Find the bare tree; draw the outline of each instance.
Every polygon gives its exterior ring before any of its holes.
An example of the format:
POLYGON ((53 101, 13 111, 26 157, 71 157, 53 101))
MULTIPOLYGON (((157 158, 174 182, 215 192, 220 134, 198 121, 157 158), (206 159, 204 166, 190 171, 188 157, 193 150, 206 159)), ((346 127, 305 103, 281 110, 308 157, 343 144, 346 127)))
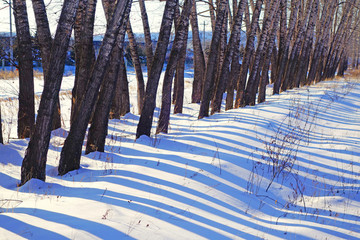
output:
POLYGON ((86 1, 86 6, 82 13, 78 12, 76 24, 79 24, 75 30, 80 31, 75 34, 76 40, 75 48, 79 48, 74 52, 79 55, 76 59, 76 71, 74 87, 72 91, 72 100, 71 123, 72 123, 76 117, 79 110, 79 106, 81 105, 81 101, 84 94, 90 77, 91 71, 89 71, 89 67, 91 69, 95 61, 95 53, 93 43, 93 39, 94 25, 95 15, 97 0, 80 0, 82 1, 86 1))
MULTIPOLYGON (((265 16, 261 33, 258 45, 255 53, 253 65, 251 69, 250 75, 248 79, 245 94, 245 105, 255 105, 256 94, 257 92, 260 80, 260 73, 264 63, 264 53, 267 49, 264 47, 268 47, 269 44, 265 44, 267 40, 270 43, 270 35, 273 24, 279 5, 280 1, 278 0, 271 0, 271 2, 267 5, 267 9, 265 13, 265 16)), ((267 74, 266 72, 262 74, 267 74)))
POLYGON ((141 11, 141 16, 143 24, 144 34, 145 41, 145 45, 147 60, 147 67, 148 72, 150 72, 150 68, 153 61, 154 56, 153 55, 153 47, 151 37, 150 29, 148 21, 148 18, 145 5, 144 0, 139 0, 139 3, 141 11))
POLYGON ((278 10, 275 17, 273 21, 273 25, 271 33, 268 40, 265 44, 268 45, 265 47, 266 51, 264 53, 264 60, 262 68, 258 93, 258 103, 261 103, 265 101, 266 95, 266 85, 268 84, 269 80, 269 72, 271 60, 271 57, 274 55, 273 50, 276 46, 275 44, 276 34, 278 30, 281 10, 279 8, 278 10))
POLYGON ((255 48, 254 44, 256 32, 258 28, 258 22, 261 10, 261 5, 262 7, 263 0, 257 0, 255 9, 254 9, 250 28, 248 32, 247 33, 247 38, 244 55, 242 60, 242 64, 239 76, 237 83, 237 88, 236 86, 237 92, 235 102, 235 108, 237 108, 245 106, 245 90, 246 82, 248 71, 250 67, 251 58, 255 48))
MULTIPOLYGON (((44 81, 46 81, 46 76, 48 75, 49 63, 50 65, 49 59, 51 51, 52 43, 52 39, 49 26, 46 10, 45 4, 44 4, 43 0, 32 0, 32 3, 36 22, 37 28, 37 36, 40 48, 41 54, 41 59, 43 71, 44 81)), ((54 113, 52 127, 53 130, 61 127, 60 101, 58 98, 57 103, 57 109, 54 113)))
MULTIPOLYGON (((212 103, 211 115, 216 112, 220 112, 221 104, 224 91, 228 81, 231 61, 234 53, 239 49, 240 45, 241 28, 243 17, 244 10, 248 0, 239 0, 239 7, 237 8, 237 12, 234 18, 230 36, 223 62, 220 69, 220 74, 218 75, 218 79, 214 97, 212 103)), ((239 60, 234 60, 237 61, 239 60)))
POLYGON ((56 106, 65 64, 65 60, 74 21, 78 4, 78 0, 66 0, 63 5, 50 56, 50 65, 48 73, 47 80, 44 84, 44 88, 40 103, 34 132, 30 139, 21 168, 21 184, 24 184, 32 178, 36 178, 45 181, 46 174, 45 173, 48 148, 49 144, 52 125, 52 119, 56 106))
POLYGON ((126 20, 130 11, 132 0, 127 0, 125 1, 118 1, 115 8, 112 19, 109 23, 104 37, 102 45, 92 71, 90 80, 85 93, 82 99, 79 111, 71 126, 68 137, 66 138, 61 154, 58 170, 60 175, 64 175, 68 172, 79 168, 81 155, 82 145, 90 117, 96 101, 97 99, 99 89, 104 77, 111 53, 115 45, 120 29, 126 27, 126 20))
POLYGON ((123 57, 123 48, 125 36, 126 29, 128 28, 129 19, 127 18, 121 28, 117 37, 115 45, 112 51, 107 69, 103 80, 100 89, 99 96, 97 100, 94 113, 92 119, 91 125, 89 129, 88 134, 85 155, 91 152, 98 151, 103 152, 105 147, 105 142, 107 134, 108 123, 111 106, 113 101, 116 87, 118 80, 123 81, 118 76, 123 66, 120 64, 123 57))
POLYGON ((130 49, 130 51, 133 63, 135 70, 137 82, 137 95, 138 109, 138 113, 141 114, 141 110, 142 110, 145 93, 145 88, 143 76, 142 71, 141 64, 138 52, 138 49, 135 37, 132 30, 130 20, 129 20, 127 28, 127 33, 129 41, 130 49))
POLYGON ((156 103, 156 94, 161 73, 165 59, 166 52, 169 41, 172 25, 174 18, 176 5, 178 4, 178 0, 168 0, 166 3, 160 30, 159 35, 158 41, 155 52, 153 62, 151 65, 150 71, 148 74, 148 79, 146 89, 144 104, 138 125, 137 127, 136 138, 138 138, 142 135, 150 136, 153 117, 153 115, 156 103))
MULTIPOLYGON (((162 94, 162 102, 160 114, 157 128, 156 133, 161 133, 159 132, 167 133, 169 124, 171 103, 171 88, 175 70, 177 66, 178 59, 179 59, 181 54, 185 51, 186 53, 186 42, 188 34, 189 18, 191 8, 193 4, 193 0, 185 0, 184 6, 179 20, 178 21, 178 28, 177 26, 175 37, 171 51, 169 60, 166 68, 163 85, 162 94)), ((179 88, 176 89, 179 91, 179 88)))
POLYGON ((19 99, 18 122, 18 138, 26 138, 30 137, 34 127, 35 119, 34 87, 33 76, 33 69, 32 46, 30 33, 26 5, 26 1, 14 0, 13 2, 13 6, 17 36, 18 44, 19 46, 18 51, 18 55, 19 85, 19 99))
POLYGON ((223 23, 225 18, 227 9, 226 4, 227 4, 226 0, 220 0, 217 10, 217 14, 215 28, 211 42, 210 49, 210 53, 207 62, 206 70, 203 82, 203 88, 201 101, 199 114, 198 118, 201 119, 201 118, 209 116, 209 107, 214 85, 216 75, 218 55, 218 50, 220 42, 221 34, 220 34, 224 25, 223 23))
POLYGON ((205 68, 205 60, 203 51, 199 35, 199 31, 197 18, 196 5, 196 1, 193 1, 192 11, 191 14, 190 19, 192 30, 193 43, 194 57, 194 76, 192 94, 192 103, 199 103, 201 99, 202 88, 203 82, 202 82, 204 74, 205 68))

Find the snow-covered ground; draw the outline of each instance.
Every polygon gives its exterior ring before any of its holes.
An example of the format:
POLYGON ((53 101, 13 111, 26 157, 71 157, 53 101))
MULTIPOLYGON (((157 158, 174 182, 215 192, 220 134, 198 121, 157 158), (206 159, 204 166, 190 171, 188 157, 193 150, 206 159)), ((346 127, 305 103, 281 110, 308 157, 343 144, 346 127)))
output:
MULTIPOLYGON (((187 77, 184 113, 171 116, 170 133, 143 137, 135 141, 136 126, 139 118, 136 107, 136 95, 131 97, 133 111, 120 120, 110 120, 105 153, 96 152, 82 157, 80 169, 61 177, 56 174, 61 149, 69 128, 70 93, 73 77, 66 77, 62 86, 61 101, 64 127, 53 132, 48 155, 46 183, 33 179, 20 188, 15 185, 19 182, 21 163, 29 140, 16 140, 16 98, 17 86, 15 80, 1 80, 0 89, 5 145, 0 145, 0 239, 240 239, 360 239, 360 233, 360 81, 349 78, 323 82, 313 86, 288 91, 274 97, 269 94, 266 102, 255 106, 223 112, 201 120, 197 119, 199 104, 190 104, 191 80, 189 71, 187 77)), ((136 83, 133 72, 129 72, 131 94, 136 94, 136 83)), ((35 80, 37 93, 41 92, 42 80, 35 80)), ((155 113, 155 127, 160 108, 156 108, 155 113)))

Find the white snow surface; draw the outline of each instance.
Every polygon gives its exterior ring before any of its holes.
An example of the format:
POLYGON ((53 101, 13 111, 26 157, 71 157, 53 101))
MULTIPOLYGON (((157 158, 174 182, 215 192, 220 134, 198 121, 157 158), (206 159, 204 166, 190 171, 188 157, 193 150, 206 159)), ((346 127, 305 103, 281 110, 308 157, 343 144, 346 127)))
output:
MULTIPOLYGON (((186 73, 184 114, 171 115, 169 133, 142 137, 135 141, 135 134, 139 117, 136 106, 136 82, 134 72, 129 70, 131 101, 131 112, 119 120, 110 120, 105 152, 96 152, 82 156, 80 169, 59 177, 57 173, 60 152, 69 129, 70 93, 74 76, 65 77, 62 86, 61 101, 63 128, 52 132, 47 160, 46 183, 34 178, 19 188, 21 165, 29 139, 22 140, 16 139, 17 104, 16 95, 18 89, 16 80, 1 80, 0 88, 3 128, 5 144, 0 146, 0 239, 219 239, 360 239, 360 81, 349 78, 327 81, 311 86, 291 90, 272 96, 270 85, 266 102, 255 106, 226 111, 198 120, 199 104, 191 104, 191 92, 192 70, 186 73)), ((35 79, 36 103, 39 104, 43 81, 35 79)), ((160 108, 161 90, 160 85, 153 126, 154 133, 160 108)))

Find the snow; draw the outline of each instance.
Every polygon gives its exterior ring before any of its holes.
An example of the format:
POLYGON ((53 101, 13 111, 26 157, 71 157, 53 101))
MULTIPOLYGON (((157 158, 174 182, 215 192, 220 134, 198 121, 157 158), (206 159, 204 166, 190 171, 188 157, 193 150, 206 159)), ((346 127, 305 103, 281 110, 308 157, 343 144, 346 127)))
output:
MULTIPOLYGON (((360 239, 360 233, 360 177, 360 81, 349 78, 327 81, 308 87, 291 90, 272 96, 270 85, 266 102, 255 106, 223 112, 201 120, 197 119, 199 104, 190 104, 191 84, 191 69, 187 72, 184 114, 171 115, 169 133, 142 137, 135 141, 135 135, 138 119, 135 94, 131 96, 131 112, 119 120, 110 120, 105 153, 96 152, 82 156, 80 169, 61 176, 56 175, 61 148, 69 130, 70 98, 73 76, 64 77, 60 99, 62 108, 63 128, 52 132, 46 171, 47 175, 46 182, 34 179, 19 187, 21 164, 29 140, 16 140, 17 97, 17 80, 2 80, 0 91, 5 144, 0 146, 0 239, 264 239, 360 239), (272 183, 273 166, 280 170, 272 183)), ((136 82, 134 72, 129 70, 130 93, 136 94, 136 82)), ((153 127, 154 133, 159 112, 161 89, 160 85, 153 127)), ((37 96, 41 94, 43 83, 38 78, 35 82, 37 96)))

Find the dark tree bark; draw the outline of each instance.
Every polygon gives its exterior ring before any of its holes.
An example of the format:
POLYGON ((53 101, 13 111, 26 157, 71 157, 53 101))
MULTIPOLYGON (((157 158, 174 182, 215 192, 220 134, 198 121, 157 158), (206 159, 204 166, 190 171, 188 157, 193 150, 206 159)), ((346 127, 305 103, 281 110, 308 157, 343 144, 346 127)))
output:
POLYGON ((17 131, 19 138, 26 138, 30 137, 34 128, 35 118, 34 88, 33 75, 33 65, 31 37, 30 35, 28 19, 26 5, 26 1, 14 0, 13 3, 13 11, 15 19, 16 30, 18 43, 20 47, 18 48, 19 92, 18 128, 17 131))
POLYGON ((120 60, 120 71, 118 75, 118 82, 120 83, 121 93, 121 100, 122 104, 121 105, 120 112, 121 116, 123 116, 128 113, 130 112, 130 102, 129 91, 127 73, 124 58, 125 57, 121 57, 120 60))
POLYGON ((297 29, 297 34, 294 41, 289 57, 285 70, 283 81, 281 88, 282 92, 290 88, 294 88, 296 85, 295 78, 296 72, 299 66, 298 62, 301 52, 301 47, 306 39, 304 36, 306 33, 306 27, 311 17, 311 14, 316 14, 312 10, 313 0, 307 0, 305 9, 300 9, 299 14, 298 21, 299 21, 297 29))
POLYGON ((316 42, 314 47, 314 51, 312 54, 310 62, 311 62, 306 84, 310 84, 315 81, 316 78, 319 78, 319 74, 321 75, 323 64, 321 59, 323 55, 325 55, 326 50, 325 50, 330 29, 325 26, 329 26, 332 22, 337 3, 337 0, 332 0, 328 5, 323 7, 322 15, 319 24, 316 28, 317 33, 316 36, 316 42))
POLYGON ((85 16, 86 5, 88 1, 89 0, 79 0, 79 3, 76 15, 74 26, 74 44, 75 62, 77 65, 75 69, 75 77, 74 86, 72 90, 72 102, 71 109, 70 124, 72 121, 72 117, 71 116, 74 116, 73 112, 75 111, 74 106, 76 99, 75 100, 76 93, 76 89, 79 73, 79 65, 81 57, 81 46, 82 46, 81 42, 82 38, 83 24, 85 16))
MULTIPOLYGON (((193 4, 193 0, 185 0, 184 6, 179 20, 178 21, 178 28, 177 26, 175 37, 171 51, 169 60, 166 68, 163 85, 162 94, 162 102, 160 114, 157 128, 156 133, 168 133, 168 128, 170 116, 171 100, 171 88, 175 70, 177 66, 177 63, 183 52, 186 51, 186 45, 188 33, 189 19, 190 11, 193 4)), ((179 88, 176 89, 179 91, 179 88)))
MULTIPOLYGON (((126 28, 124 25, 120 30, 117 40, 110 57, 108 69, 103 80, 101 85, 98 99, 96 103, 95 111, 93 116, 92 121, 88 134, 85 154, 96 151, 104 152, 106 136, 107 136, 108 121, 111 107, 114 96, 119 74, 123 67, 119 70, 121 58, 123 58, 123 47, 125 35, 126 28)), ((120 96, 122 98, 122 90, 120 96)))
POLYGON ((236 82, 239 76, 241 67, 240 60, 240 49, 238 48, 234 50, 233 58, 232 59, 230 75, 229 80, 227 85, 227 89, 226 102, 225 110, 228 110, 233 109, 234 97, 234 93, 236 82))
POLYGON ((129 92, 127 76, 126 68, 124 58, 123 51, 120 51, 119 62, 120 64, 118 74, 118 78, 116 82, 115 93, 113 99, 109 117, 111 119, 120 119, 120 117, 130 112, 130 105, 129 92))
MULTIPOLYGON (((109 68, 108 66, 106 74, 105 79, 109 79, 110 81, 115 81, 116 83, 114 91, 114 97, 113 97, 109 115, 109 119, 120 119, 121 116, 123 116, 122 89, 122 80, 124 69, 123 62, 123 45, 115 43, 110 59, 109 68), (113 78, 112 80, 108 77, 113 78)), ((111 20, 111 18, 115 8, 116 2, 115 0, 102 0, 102 4, 104 9, 106 18, 108 24, 111 20)))
POLYGON ((78 20, 76 23, 82 25, 77 28, 80 32, 76 34, 80 36, 74 35, 80 38, 75 46, 81 49, 75 51, 80 55, 76 60, 79 60, 76 63, 76 73, 74 87, 72 91, 72 101, 71 122, 72 124, 76 116, 79 111, 81 100, 86 90, 86 87, 90 78, 91 69, 95 61, 95 55, 93 43, 94 22, 95 18, 95 12, 96 8, 97 0, 85 0, 87 1, 85 9, 80 17, 78 13, 78 18, 82 17, 82 21, 78 20))
POLYGON ((240 38, 241 26, 243 18, 243 13, 245 9, 245 5, 248 2, 244 0, 240 0, 238 10, 234 19, 230 37, 227 47, 223 62, 220 69, 220 73, 218 77, 217 84, 214 97, 212 103, 211 115, 216 112, 220 112, 223 95, 226 86, 228 81, 231 61, 233 56, 234 52, 238 50, 240 46, 240 38))
POLYGON ((294 76, 295 86, 295 87, 299 87, 301 85, 299 84, 304 85, 306 80, 307 75, 309 66, 310 57, 313 45, 314 35, 314 31, 316 23, 316 19, 318 18, 318 12, 319 0, 315 0, 313 3, 312 10, 305 35, 305 39, 302 46, 301 54, 298 60, 297 66, 297 70, 294 76))
POLYGON ((336 69, 339 62, 340 56, 342 51, 342 47, 346 41, 346 37, 349 32, 351 26, 351 22, 353 17, 353 7, 354 1, 350 1, 344 4, 346 4, 342 10, 343 11, 341 19, 339 25, 331 43, 331 45, 324 67, 323 76, 322 74, 321 80, 328 78, 333 78, 335 75, 336 69))
POLYGON ((176 89, 176 94, 174 94, 174 114, 182 113, 183 108, 184 92, 184 86, 185 82, 184 75, 186 58, 187 50, 187 42, 188 30, 189 24, 186 29, 186 34, 185 32, 186 37, 184 41, 183 47, 181 51, 181 54, 178 61, 175 75, 174 92, 176 89))
MULTIPOLYGON (((180 18, 181 14, 180 11, 180 7, 178 4, 175 9, 174 21, 175 33, 175 35, 178 28, 180 22, 180 18)), ((177 76, 176 71, 175 72, 175 77, 173 87, 173 91, 172 104, 175 104, 175 99, 178 97, 176 96, 178 92, 177 89, 178 86, 177 81, 178 80, 176 76, 177 76)), ((180 58, 181 57, 177 58, 180 59, 180 58)))
POLYGON ((137 95, 138 109, 138 113, 141 114, 141 110, 143 106, 143 104, 145 93, 145 87, 144 82, 141 65, 140 59, 138 53, 138 49, 135 37, 132 31, 131 25, 129 20, 127 27, 127 33, 129 41, 131 55, 135 70, 137 82, 137 95))
POLYGON ((216 74, 218 54, 218 50, 220 42, 221 33, 224 19, 226 15, 227 8, 226 7, 226 0, 219 0, 219 3, 217 11, 217 16, 216 20, 215 29, 213 32, 213 36, 211 42, 210 49, 210 53, 207 62, 206 70, 203 82, 204 83, 203 88, 201 101, 199 114, 198 118, 200 119, 204 117, 209 117, 209 107, 214 85, 216 74))
POLYGON ((273 46, 273 50, 271 58, 271 63, 270 68, 271 66, 271 72, 270 83, 274 83, 274 82, 276 78, 277 72, 276 74, 277 69, 278 51, 276 44, 273 46))
POLYGON ((250 65, 252 54, 254 50, 254 43, 256 32, 258 28, 258 22, 261 10, 261 6, 263 2, 263 0, 257 0, 256 5, 256 6, 253 13, 251 25, 247 35, 247 40, 241 68, 239 76, 237 83, 237 88, 236 86, 237 92, 235 102, 235 108, 237 108, 245 106, 245 88, 247 76, 250 65))
POLYGON ((40 103, 34 132, 31 138, 22 163, 21 172, 21 184, 24 184, 32 178, 36 178, 45 181, 46 173, 45 175, 47 153, 49 144, 52 124, 52 117, 55 110, 65 64, 65 60, 76 12, 78 5, 78 0, 65 0, 63 5, 50 56, 50 65, 47 80, 44 85, 44 88, 40 103))
POLYGON ((269 82, 269 72, 271 60, 271 58, 274 54, 273 53, 273 49, 276 48, 275 43, 276 35, 278 28, 280 17, 280 10, 278 10, 275 17, 272 28, 271 33, 265 47, 266 50, 264 56, 264 62, 262 67, 260 80, 258 98, 258 103, 261 103, 265 101, 266 97, 266 86, 269 82))
POLYGON ((161 72, 164 64, 166 52, 171 32, 172 25, 174 18, 176 5, 178 4, 178 0, 168 0, 166 3, 163 17, 159 34, 159 37, 154 56, 154 59, 149 72, 144 103, 142 111, 139 122, 137 127, 136 138, 138 138, 142 135, 150 136, 153 117, 154 110, 156 105, 156 95, 161 72))
POLYGON ((290 52, 288 60, 286 64, 285 70, 282 81, 281 91, 286 91, 286 90, 295 86, 294 81, 294 77, 297 67, 297 61, 300 56, 301 46, 305 39, 304 36, 306 28, 307 23, 311 13, 312 5, 313 0, 306 0, 306 8, 300 7, 298 14, 298 22, 297 26, 296 35, 293 40, 292 48, 290 52))
POLYGON ((113 49, 121 27, 125 28, 126 20, 129 13, 132 1, 130 0, 126 0, 124 1, 118 1, 116 5, 112 19, 109 23, 104 37, 102 45, 92 71, 90 80, 85 93, 82 99, 79 111, 71 126, 69 134, 65 141, 64 145, 62 149, 58 171, 61 176, 68 172, 79 168, 81 155, 82 145, 90 117, 96 101, 97 100, 98 92, 106 71, 106 66, 108 65, 111 53, 113 49))
POLYGON ((202 88, 203 82, 203 78, 205 70, 205 60, 203 51, 200 38, 199 36, 199 32, 197 16, 196 7, 196 1, 193 1, 193 3, 190 20, 192 29, 193 44, 194 56, 194 76, 192 94, 192 103, 199 103, 201 99, 202 88))
POLYGON ((95 109, 90 128, 88 134, 85 154, 96 151, 104 152, 105 144, 107 133, 109 116, 112 103, 114 96, 117 83, 121 58, 123 58, 122 54, 125 36, 125 33, 128 27, 129 19, 127 18, 121 28, 117 37, 115 45, 111 53, 107 71, 106 72, 100 88, 99 96, 97 100, 95 109))
POLYGON ((175 75, 174 90, 176 90, 176 94, 174 94, 174 114, 177 114, 182 113, 183 109, 184 93, 185 80, 184 77, 185 66, 186 56, 186 48, 183 52, 182 50, 177 66, 175 75))
MULTIPOLYGON (((286 48, 287 25, 287 0, 280 0, 280 25, 278 37, 278 52, 275 46, 274 49, 274 54, 271 65, 271 80, 274 85, 277 84, 276 82, 278 78, 278 71, 281 58, 283 56, 285 48, 286 48)), ((280 89, 280 84, 279 87, 280 89)))
MULTIPOLYGON (((278 0, 272 0, 270 4, 268 4, 268 8, 265 13, 265 18, 263 24, 262 30, 257 48, 255 53, 253 65, 247 83, 245 94, 245 105, 251 105, 251 106, 255 105, 256 95, 258 88, 260 80, 260 72, 263 66, 264 62, 264 53, 267 49, 266 48, 270 44, 264 44, 267 42, 271 42, 270 38, 271 28, 273 27, 274 17, 278 9, 280 1, 278 0)), ((263 73, 264 75, 269 73, 263 73)))
POLYGON ((0 144, 3 144, 4 143, 3 140, 2 126, 2 122, 1 119, 2 121, 1 114, 1 104, 0 107, 0 144))
POLYGON ((348 59, 347 55, 344 54, 341 59, 340 65, 338 71, 337 76, 344 77, 345 71, 347 70, 348 66, 348 59))
MULTIPOLYGON (((215 6, 213 0, 209 0, 208 5, 209 3, 209 7, 210 17, 212 30, 214 33, 215 29, 216 21, 215 10, 215 6)), ((216 3, 218 3, 218 0, 216 0, 216 3)))
MULTIPOLYGON (((300 1, 298 0, 292 0, 291 5, 291 9, 290 18, 288 26, 286 35, 286 39, 282 42, 283 46, 280 46, 279 53, 279 57, 277 73, 273 88, 273 94, 279 94, 280 92, 280 88, 282 83, 283 75, 285 71, 286 63, 288 59, 290 45, 293 38, 293 36, 295 32, 295 28, 297 20, 297 15, 300 5, 300 1)), ((283 21, 283 17, 282 16, 281 21, 283 21)), ((283 5, 282 7, 282 11, 285 11, 283 10, 283 5)), ((281 26, 280 30, 283 27, 281 26)), ((286 12, 286 7, 285 10, 286 12)))
MULTIPOLYGON (((46 81, 45 77, 48 75, 49 63, 49 58, 51 51, 52 43, 52 39, 49 26, 46 10, 45 4, 44 4, 43 0, 32 0, 32 4, 36 21, 37 29, 37 35, 41 53, 41 59, 43 71, 44 81, 46 81)), ((52 127, 53 130, 57 129, 61 127, 61 120, 60 101, 58 98, 57 103, 57 109, 54 113, 52 127)))
POLYGON ((145 42, 145 46, 147 59, 147 68, 148 72, 150 72, 150 68, 153 61, 154 56, 153 55, 153 46, 151 38, 150 27, 149 28, 148 18, 145 5, 144 0, 139 0, 140 10, 141 8, 141 14, 143 25, 145 42))

